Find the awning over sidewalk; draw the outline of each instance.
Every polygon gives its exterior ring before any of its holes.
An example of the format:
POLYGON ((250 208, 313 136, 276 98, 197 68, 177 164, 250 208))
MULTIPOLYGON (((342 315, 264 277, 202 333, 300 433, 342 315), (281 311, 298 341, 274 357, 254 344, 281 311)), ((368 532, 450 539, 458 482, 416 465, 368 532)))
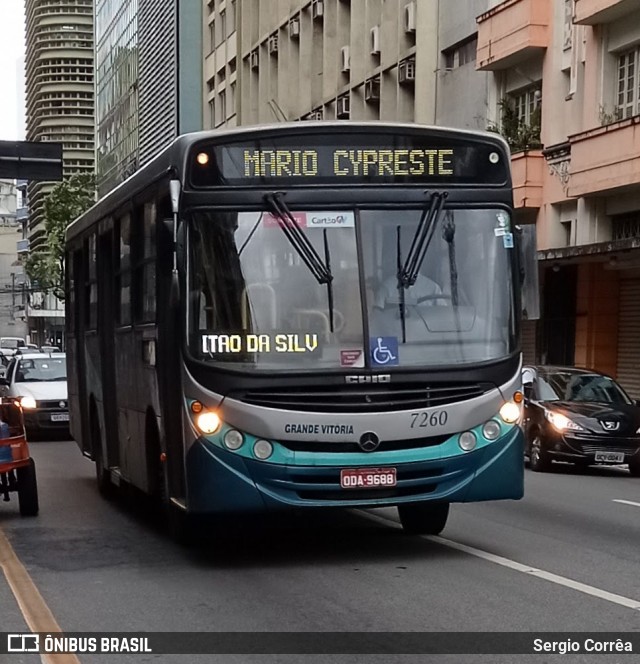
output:
POLYGON ((555 261, 586 257, 591 257, 595 258, 619 252, 627 252, 636 249, 640 249, 640 237, 620 240, 582 245, 541 250, 537 252, 537 257, 539 261, 555 261))

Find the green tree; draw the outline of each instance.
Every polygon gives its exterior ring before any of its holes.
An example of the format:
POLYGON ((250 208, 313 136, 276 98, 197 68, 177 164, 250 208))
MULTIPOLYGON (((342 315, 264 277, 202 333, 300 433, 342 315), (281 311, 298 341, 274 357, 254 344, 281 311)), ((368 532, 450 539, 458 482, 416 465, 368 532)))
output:
POLYGON ((44 292, 53 292, 59 299, 64 300, 64 255, 66 227, 95 203, 95 177, 91 174, 80 174, 72 176, 56 185, 45 199, 43 210, 45 234, 45 245, 30 254, 25 262, 25 270, 31 280, 44 292))

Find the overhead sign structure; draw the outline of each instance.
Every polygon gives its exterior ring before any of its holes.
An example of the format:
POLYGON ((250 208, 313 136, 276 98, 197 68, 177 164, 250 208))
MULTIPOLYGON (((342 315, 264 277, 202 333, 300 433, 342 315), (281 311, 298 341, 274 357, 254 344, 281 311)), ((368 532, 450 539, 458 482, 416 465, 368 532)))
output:
POLYGON ((0 178, 21 179, 32 181, 61 181, 63 177, 62 143, 48 142, 5 141, 0 141, 0 178))

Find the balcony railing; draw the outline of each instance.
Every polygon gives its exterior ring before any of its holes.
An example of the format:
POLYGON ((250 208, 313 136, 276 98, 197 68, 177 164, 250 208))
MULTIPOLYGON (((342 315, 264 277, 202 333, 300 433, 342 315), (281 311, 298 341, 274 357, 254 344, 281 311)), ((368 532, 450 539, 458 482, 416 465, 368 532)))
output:
POLYGON ((570 137, 571 149, 571 162, 568 194, 572 197, 579 197, 601 192, 613 191, 640 184, 640 115, 616 123, 592 129, 570 137))
POLYGON ((612 22, 629 14, 640 9, 640 2, 637 0, 575 0, 575 14, 574 19, 576 23, 589 25, 604 24, 612 22))
POLYGON ((483 70, 497 70, 504 69, 527 59, 546 49, 550 38, 551 0, 506 0, 478 17, 478 35, 477 68, 483 70))
POLYGON ((545 161, 542 150, 528 150, 512 155, 511 164, 514 199, 514 208, 523 208, 536 209, 541 207, 542 202, 544 167, 545 161))

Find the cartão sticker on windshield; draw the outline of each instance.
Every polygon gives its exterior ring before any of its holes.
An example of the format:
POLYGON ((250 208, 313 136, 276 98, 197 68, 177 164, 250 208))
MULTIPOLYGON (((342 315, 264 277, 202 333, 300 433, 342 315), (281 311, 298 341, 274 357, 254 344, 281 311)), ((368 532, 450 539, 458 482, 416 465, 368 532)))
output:
POLYGON ((503 237, 503 243, 505 248, 513 248, 514 246, 513 234, 509 232, 510 233, 506 233, 503 237))
MULTIPOLYGON (((320 211, 316 212, 292 212, 292 216, 297 226, 301 228, 353 228, 355 225, 355 216, 353 211, 344 211, 340 212, 330 211, 320 211)), ((276 227, 281 225, 281 221, 271 213, 265 213, 263 217, 263 225, 266 227, 276 227)))

